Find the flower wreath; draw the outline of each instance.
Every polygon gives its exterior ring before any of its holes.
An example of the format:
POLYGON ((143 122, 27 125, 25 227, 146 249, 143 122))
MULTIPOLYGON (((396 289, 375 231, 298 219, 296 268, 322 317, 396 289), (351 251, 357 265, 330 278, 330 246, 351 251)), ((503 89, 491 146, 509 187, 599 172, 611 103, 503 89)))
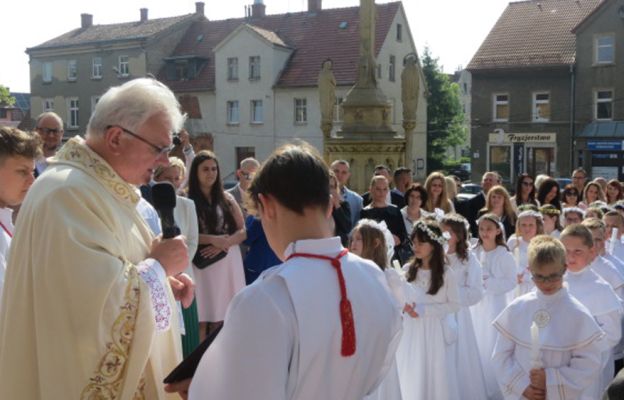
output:
POLYGON ((420 231, 424 233, 432 240, 443 246, 447 243, 450 238, 450 234, 448 232, 444 232, 440 235, 436 233, 423 222, 419 220, 414 225, 414 229, 418 229, 420 231))

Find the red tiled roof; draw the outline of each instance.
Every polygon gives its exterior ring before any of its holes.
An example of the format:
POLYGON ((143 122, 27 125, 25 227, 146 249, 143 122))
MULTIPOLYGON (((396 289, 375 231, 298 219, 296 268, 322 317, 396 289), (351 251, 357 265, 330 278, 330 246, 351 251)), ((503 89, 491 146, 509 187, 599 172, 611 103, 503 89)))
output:
POLYGON ((575 36, 571 31, 575 26, 596 8, 600 0, 530 0, 510 3, 488 35, 467 67, 468 70, 498 69, 525 67, 559 66, 573 64, 575 59, 575 36))
POLYGON ((186 21, 197 14, 188 14, 179 16, 165 18, 153 19, 142 22, 138 21, 124 23, 100 25, 93 25, 87 28, 78 28, 43 43, 37 46, 27 49, 27 52, 35 50, 88 44, 109 41, 117 41, 145 39, 164 31, 177 24, 186 21))
MULTIPOLYGON (((171 56, 194 55, 208 58, 208 62, 196 79, 184 81, 167 81, 165 70, 161 70, 158 78, 175 91, 215 90, 214 55, 211 50, 242 24, 246 23, 269 32, 270 37, 282 39, 294 52, 275 86, 281 87, 295 87, 316 86, 321 64, 324 59, 329 58, 333 59, 333 70, 338 85, 350 86, 356 81, 359 52, 359 7, 325 9, 320 11, 279 14, 256 18, 244 18, 213 21, 205 20, 197 21, 192 24, 174 52, 171 56), (339 28, 342 22, 346 22, 346 28, 339 28)), ((401 5, 400 1, 377 5, 376 42, 375 41, 377 55, 391 27, 392 22, 401 5)))

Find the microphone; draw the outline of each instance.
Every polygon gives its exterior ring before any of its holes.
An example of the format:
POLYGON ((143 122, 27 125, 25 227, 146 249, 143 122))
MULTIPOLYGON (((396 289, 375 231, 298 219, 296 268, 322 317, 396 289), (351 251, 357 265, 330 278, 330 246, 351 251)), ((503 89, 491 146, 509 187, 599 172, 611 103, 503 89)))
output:
POLYGON ((153 205, 160 217, 163 239, 169 239, 179 235, 180 231, 179 227, 175 223, 173 210, 176 206, 176 194, 173 185, 167 182, 160 182, 162 183, 157 183, 152 186, 152 195, 153 205))

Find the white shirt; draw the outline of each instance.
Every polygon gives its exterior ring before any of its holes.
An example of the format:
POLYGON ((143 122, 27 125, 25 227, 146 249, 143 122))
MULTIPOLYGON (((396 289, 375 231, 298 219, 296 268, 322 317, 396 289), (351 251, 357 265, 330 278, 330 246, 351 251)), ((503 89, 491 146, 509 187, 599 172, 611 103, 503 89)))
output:
MULTIPOLYGON (((371 262, 349 253, 340 259, 346 283, 347 295, 352 305, 356 334, 356 353, 348 358, 341 355, 342 331, 339 312, 340 295, 336 271, 328 261, 297 257, 264 272, 258 280, 238 293, 229 305, 222 331, 203 356, 190 387, 189 399, 268 400, 283 400, 287 399, 308 400, 327 399, 360 400, 377 387, 391 366, 401 333, 401 310, 389 292, 385 276, 379 268, 371 262)), ((318 254, 335 257, 342 249, 339 237, 314 240, 304 240, 291 243, 286 251, 286 256, 296 252, 318 254)))

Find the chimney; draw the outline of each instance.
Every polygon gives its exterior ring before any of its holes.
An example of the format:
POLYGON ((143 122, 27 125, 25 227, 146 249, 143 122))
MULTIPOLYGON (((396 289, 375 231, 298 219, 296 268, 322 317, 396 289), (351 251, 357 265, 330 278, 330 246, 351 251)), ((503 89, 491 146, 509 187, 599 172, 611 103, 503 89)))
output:
POLYGON ((266 7, 263 3, 263 0, 254 0, 254 4, 252 6, 252 17, 255 18, 264 17, 266 14, 266 7))
POLYGON ((322 10, 322 0, 308 0, 308 12, 317 12, 322 10))
POLYGON ((196 12, 194 12, 198 15, 204 16, 205 15, 204 8, 204 2, 196 2, 195 4, 196 8, 196 12))
POLYGON ((93 15, 91 14, 90 14, 85 13, 81 14, 81 28, 88 28, 92 26, 93 24, 93 15))
POLYGON ((140 22, 146 22, 148 19, 148 9, 146 8, 141 8, 140 11, 140 22))

